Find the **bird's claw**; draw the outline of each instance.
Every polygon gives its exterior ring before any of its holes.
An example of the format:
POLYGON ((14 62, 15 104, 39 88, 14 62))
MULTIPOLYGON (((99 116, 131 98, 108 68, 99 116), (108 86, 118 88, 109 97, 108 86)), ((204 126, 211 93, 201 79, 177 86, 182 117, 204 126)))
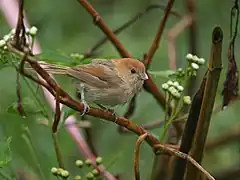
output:
POLYGON ((86 101, 82 100, 82 104, 84 105, 84 109, 81 115, 82 116, 86 114, 84 113, 88 113, 90 109, 90 108, 86 101))

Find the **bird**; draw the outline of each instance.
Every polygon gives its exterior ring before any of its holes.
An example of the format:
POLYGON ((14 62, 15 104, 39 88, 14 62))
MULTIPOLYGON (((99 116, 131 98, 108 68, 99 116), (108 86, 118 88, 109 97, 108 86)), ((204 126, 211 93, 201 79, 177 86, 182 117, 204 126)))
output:
POLYGON ((88 102, 92 102, 104 108, 106 106, 110 107, 114 107, 118 105, 123 105, 127 103, 132 97, 140 92, 143 86, 144 81, 148 79, 144 64, 140 61, 136 59, 132 58, 120 58, 116 59, 93 59, 90 64, 86 64, 70 67, 61 65, 51 64, 43 61, 39 61, 39 63, 43 69, 52 74, 66 75, 74 79, 76 86, 77 94, 81 101, 84 106, 83 114, 89 111, 90 107, 89 108, 88 102))

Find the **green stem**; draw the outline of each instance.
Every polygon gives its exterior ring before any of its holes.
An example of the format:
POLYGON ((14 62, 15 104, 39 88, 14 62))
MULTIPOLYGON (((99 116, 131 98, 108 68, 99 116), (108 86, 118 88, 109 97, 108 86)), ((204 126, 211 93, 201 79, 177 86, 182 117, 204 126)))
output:
POLYGON ((39 173, 40 174, 42 178, 40 179, 46 180, 46 178, 41 168, 38 157, 37 158, 36 152, 31 139, 29 136, 28 138, 29 134, 31 133, 28 133, 28 136, 26 134, 22 134, 22 137, 27 145, 30 151, 32 157, 37 169, 38 169, 39 173))

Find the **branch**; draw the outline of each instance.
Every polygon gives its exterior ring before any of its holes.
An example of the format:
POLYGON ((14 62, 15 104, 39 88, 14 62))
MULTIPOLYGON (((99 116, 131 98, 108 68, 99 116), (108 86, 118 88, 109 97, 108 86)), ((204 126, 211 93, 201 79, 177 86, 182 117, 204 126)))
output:
POLYGON ((151 46, 151 47, 145 57, 144 60, 146 68, 148 69, 150 64, 151 64, 152 59, 155 53, 158 48, 160 40, 164 30, 167 20, 173 6, 175 0, 169 0, 163 17, 161 21, 158 29, 154 40, 151 46))
MULTIPOLYGON (((151 5, 150 5, 142 11, 138 13, 132 18, 123 24, 119 27, 114 30, 113 31, 114 34, 118 34, 129 27, 130 26, 134 23, 139 20, 145 15, 152 10, 157 9, 159 8, 164 10, 165 8, 165 6, 163 5, 153 4, 151 5)), ((106 36, 104 37, 98 41, 97 42, 93 47, 89 49, 87 53, 84 54, 84 58, 87 58, 93 56, 94 52, 98 49, 104 44, 108 41, 108 37, 106 36)), ((172 11, 169 13, 177 17, 181 17, 181 16, 178 12, 174 11, 172 11)))
MULTIPOLYGON (((201 163, 203 154, 208 131, 210 123, 212 112, 213 107, 214 105, 217 88, 220 75, 222 67, 221 52, 222 54, 222 45, 223 35, 222 31, 220 27, 216 27, 213 31, 212 36, 212 46, 211 53, 209 61, 209 65, 207 77, 206 84, 204 92, 203 100, 200 113, 194 142, 193 147, 191 152, 192 156, 197 162, 201 163)), ((188 168, 186 179, 187 180, 197 179, 198 177, 198 172, 197 172, 195 167, 189 165, 188 168)))
MULTIPOLYGON (((164 124, 164 120, 156 120, 156 121, 141 125, 144 129, 149 130, 157 128, 162 128, 160 127, 164 124)), ((174 122, 182 122, 186 120, 188 116, 188 114, 187 114, 183 115, 184 116, 177 118, 179 119, 174 120, 174 122)), ((121 128, 119 129, 120 133, 131 133, 130 131, 124 128, 121 128)))
POLYGON ((99 14, 90 3, 86 0, 78 0, 81 5, 85 8, 92 17, 93 18, 93 22, 101 29, 113 44, 118 51, 122 56, 123 57, 131 57, 131 56, 127 50, 124 47, 113 32, 107 25, 99 14))
POLYGON ((187 160, 195 167, 200 171, 210 180, 215 180, 214 177, 209 174, 200 164, 187 154, 181 152, 177 150, 176 149, 161 145, 162 144, 159 144, 154 147, 156 151, 160 151, 155 153, 157 154, 161 153, 165 153, 165 152, 171 155, 174 155, 185 160, 187 160))
POLYGON ((144 141, 148 134, 144 134, 140 136, 139 135, 139 139, 138 137, 135 147, 134 156, 134 166, 135 180, 140 180, 140 176, 139 165, 139 156, 140 146, 143 141, 144 141))

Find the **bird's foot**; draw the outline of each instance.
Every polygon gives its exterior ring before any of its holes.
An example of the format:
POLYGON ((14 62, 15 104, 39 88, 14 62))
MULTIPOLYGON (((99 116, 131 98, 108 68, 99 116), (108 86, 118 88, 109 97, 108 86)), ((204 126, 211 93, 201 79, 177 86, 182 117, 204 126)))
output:
POLYGON ((81 115, 82 116, 86 114, 84 113, 88 113, 90 109, 90 108, 86 101, 84 100, 82 100, 82 104, 84 105, 84 109, 81 115))

